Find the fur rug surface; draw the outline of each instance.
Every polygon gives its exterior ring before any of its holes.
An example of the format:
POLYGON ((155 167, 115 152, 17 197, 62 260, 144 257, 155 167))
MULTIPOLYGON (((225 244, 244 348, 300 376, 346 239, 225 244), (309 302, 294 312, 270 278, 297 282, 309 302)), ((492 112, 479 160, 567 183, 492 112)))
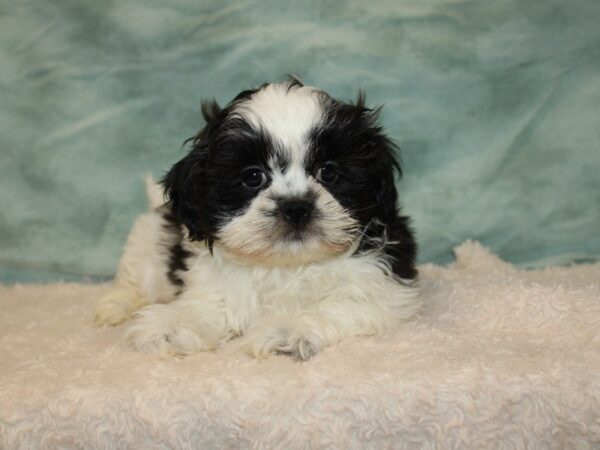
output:
POLYGON ((0 287, 0 449, 70 449, 265 448, 524 449, 600 449, 600 263, 524 272, 503 261, 476 242, 466 242, 455 249, 456 261, 450 266, 421 265, 420 280, 425 307, 419 317, 382 336, 350 339, 301 364, 281 355, 258 361, 241 352, 235 340, 216 351, 179 359, 164 359, 134 352, 123 341, 125 326, 98 329, 93 322, 94 305, 109 285, 64 283, 0 287))

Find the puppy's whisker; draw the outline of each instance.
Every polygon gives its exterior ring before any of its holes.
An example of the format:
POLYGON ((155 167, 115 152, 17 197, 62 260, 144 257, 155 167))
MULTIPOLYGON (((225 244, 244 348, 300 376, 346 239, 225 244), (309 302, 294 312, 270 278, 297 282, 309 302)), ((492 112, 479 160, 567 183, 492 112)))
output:
POLYGON ((380 202, 374 203, 365 207, 352 210, 355 212, 360 212, 374 208, 383 204, 385 203, 382 201, 380 202))

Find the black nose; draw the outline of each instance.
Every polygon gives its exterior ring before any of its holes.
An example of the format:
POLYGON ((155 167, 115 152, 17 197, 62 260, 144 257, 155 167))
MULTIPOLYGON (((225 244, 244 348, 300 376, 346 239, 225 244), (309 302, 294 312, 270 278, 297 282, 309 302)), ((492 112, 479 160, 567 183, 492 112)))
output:
POLYGON ((280 204, 279 211, 285 220, 292 225, 297 226, 305 225, 311 218, 312 213, 314 209, 314 205, 311 201, 296 199, 298 200, 288 200, 280 204))

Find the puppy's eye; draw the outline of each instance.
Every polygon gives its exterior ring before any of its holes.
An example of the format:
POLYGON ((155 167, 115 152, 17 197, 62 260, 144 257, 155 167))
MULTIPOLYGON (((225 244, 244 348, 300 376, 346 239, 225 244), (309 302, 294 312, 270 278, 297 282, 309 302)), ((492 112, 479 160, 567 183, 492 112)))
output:
POLYGON ((316 176, 317 180, 324 184, 329 184, 335 182, 337 179, 339 174, 337 164, 331 161, 327 161, 318 170, 316 176))
POLYGON ((244 186, 245 187, 250 190, 255 190, 259 189, 265 185, 267 181, 267 177, 263 171, 258 167, 246 167, 241 173, 241 179, 244 186))

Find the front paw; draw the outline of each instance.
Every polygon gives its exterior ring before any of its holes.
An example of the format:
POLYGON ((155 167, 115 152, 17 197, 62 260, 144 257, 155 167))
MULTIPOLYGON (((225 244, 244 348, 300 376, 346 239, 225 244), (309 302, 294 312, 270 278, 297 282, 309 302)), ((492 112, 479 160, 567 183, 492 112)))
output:
POLYGON ((181 357, 202 351, 213 349, 202 337, 197 327, 167 305, 152 305, 143 309, 138 313, 134 323, 129 329, 126 335, 128 342, 137 350, 144 353, 155 354, 162 356, 176 356, 181 357))
POLYGON ((321 351, 323 347, 323 341, 317 334, 297 329, 293 327, 277 326, 271 326, 267 327, 260 327, 250 331, 247 336, 247 341, 244 347, 245 351, 256 358, 264 358, 272 354, 279 354, 289 356, 297 360, 305 361, 311 358, 321 351))
POLYGON ((98 325, 109 325, 113 326, 121 324, 130 318, 132 314, 144 304, 143 300, 134 290, 117 288, 107 293, 97 304, 95 314, 95 320, 98 325))

